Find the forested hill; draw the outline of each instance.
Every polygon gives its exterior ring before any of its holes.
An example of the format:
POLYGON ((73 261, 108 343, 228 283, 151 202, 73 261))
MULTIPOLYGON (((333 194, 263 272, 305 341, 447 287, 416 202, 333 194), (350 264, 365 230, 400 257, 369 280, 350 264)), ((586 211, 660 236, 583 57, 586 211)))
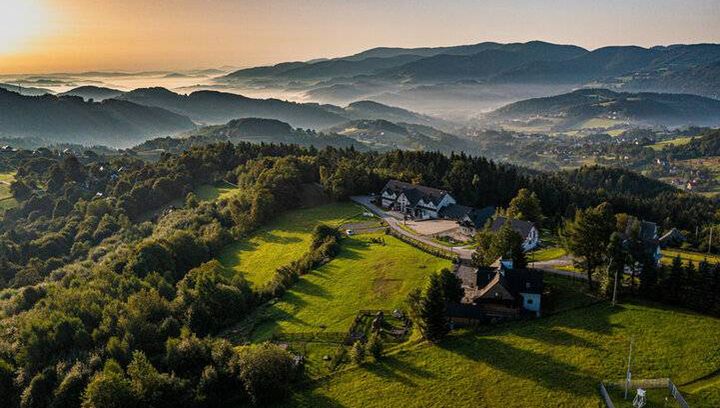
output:
POLYGON ((682 145, 671 145, 665 148, 662 152, 662 154, 668 154, 677 159, 687 159, 707 157, 720 156, 720 130, 712 130, 698 137, 696 137, 686 144, 682 145))
POLYGON ((132 148, 136 152, 146 152, 161 149, 162 151, 179 153, 193 147, 222 142, 231 142, 235 143, 243 141, 256 143, 293 144, 307 147, 314 146, 320 148, 330 146, 338 148, 346 148, 352 146, 361 150, 368 150, 363 148, 363 144, 349 137, 331 133, 319 133, 313 130, 294 129, 287 123, 271 119, 248 118, 230 120, 226 125, 208 126, 185 134, 180 137, 169 137, 152 139, 132 148))
MULTIPOLYGON (((217 335, 251 314, 258 306, 282 293, 299 275, 285 270, 266 287, 253 288, 243 279, 235 279, 214 259, 222 248, 302 203, 303 185, 318 182, 334 198, 379 191, 388 179, 395 178, 448 189, 464 204, 476 206, 506 206, 522 187, 537 193, 549 226, 556 225, 562 215, 573 216, 574 210, 609 201, 615 210, 690 230, 717 210, 717 204, 700 196, 671 190, 659 193, 642 185, 642 177, 626 183, 620 170, 611 170, 610 177, 619 181, 599 187, 593 180, 580 187, 561 174, 537 173, 529 176, 516 167, 494 163, 484 158, 428 152, 394 151, 383 153, 331 148, 318 149, 241 142, 206 144, 149 163, 125 154, 106 158, 92 153, 77 157, 45 149, 13 152, 19 169, 11 188, 19 206, 6 212, 0 227, 0 288, 9 287, 0 299, 0 390, 7 407, 26 406, 29 397, 45 406, 81 406, 81 400, 122 402, 117 406, 178 406, 264 405, 286 393, 296 377, 290 354, 272 345, 254 345, 237 352, 217 335), (235 193, 218 200, 199 202, 195 188, 226 179, 240 186, 235 193), (183 208, 161 213, 157 210, 184 200, 183 208)), ((337 249, 331 236, 317 236, 319 262, 337 249)), ((585 178, 599 181, 603 169, 593 169, 599 175, 585 178)))
POLYGON ((616 92, 606 89, 583 89, 569 93, 548 97, 530 99, 509 104, 490 113, 487 118, 498 120, 526 120, 539 117, 558 121, 557 127, 569 127, 579 122, 595 118, 641 124, 672 126, 687 125, 720 125, 720 100, 684 94, 636 93, 616 92))
POLYGON ((144 106, 130 102, 110 99, 102 102, 85 102, 82 98, 69 96, 59 97, 51 95, 35 96, 23 96, 17 93, 0 89, 0 136, 13 137, 35 137, 57 142, 71 142, 89 145, 102 144, 114 146, 128 146, 149 138, 177 133, 195 128, 194 123, 186 117, 160 108, 144 106))
POLYGON ((142 88, 125 93, 117 98, 144 105, 160 107, 189 117, 199 123, 212 124, 225 123, 233 119, 251 117, 274 119, 289 123, 296 127, 311 128, 321 128, 344 122, 345 118, 329 111, 316 104, 303 104, 273 99, 254 99, 235 94, 212 91, 200 91, 185 95, 178 94, 163 88, 142 88))

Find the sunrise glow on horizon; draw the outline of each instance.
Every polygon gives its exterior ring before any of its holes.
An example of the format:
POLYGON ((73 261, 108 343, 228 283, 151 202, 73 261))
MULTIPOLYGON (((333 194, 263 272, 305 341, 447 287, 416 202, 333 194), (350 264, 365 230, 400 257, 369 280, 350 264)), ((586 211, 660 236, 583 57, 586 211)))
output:
POLYGON ((346 55, 377 46, 437 46, 475 43, 484 41, 517 42, 536 40, 579 45, 591 49, 603 46, 632 44, 646 46, 680 43, 720 42, 720 1, 693 0, 693 7, 687 7, 687 2, 668 0, 611 1, 603 2, 561 0, 543 1, 466 1, 438 2, 405 0, 389 3, 373 0, 365 2, 310 0, 294 1, 163 0, 159 1, 123 0, 0 0, 0 73, 31 73, 94 70, 141 70, 208 67, 225 65, 248 66, 346 55))

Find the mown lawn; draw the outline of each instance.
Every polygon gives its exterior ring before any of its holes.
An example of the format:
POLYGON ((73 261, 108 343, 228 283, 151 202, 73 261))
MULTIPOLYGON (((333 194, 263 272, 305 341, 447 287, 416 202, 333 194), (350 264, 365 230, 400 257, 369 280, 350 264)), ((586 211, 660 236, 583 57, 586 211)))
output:
POLYGON ((528 261, 533 262, 538 262, 547 261, 560 258, 568 254, 565 249, 560 247, 547 247, 549 248, 544 248, 533 251, 527 254, 528 261))
POLYGON ((17 201, 12 197, 12 193, 10 191, 10 184, 14 179, 15 172, 7 172, 3 173, 0 173, 0 215, 6 210, 14 207, 17 205, 17 201))
POLYGON ((291 333, 323 331, 344 332, 348 330, 358 311, 365 309, 388 309, 403 308, 408 292, 423 285, 428 275, 443 268, 451 268, 451 262, 425 253, 395 238, 379 233, 351 236, 343 240, 340 253, 329 263, 304 276, 278 302, 266 309, 258 319, 257 325, 251 336, 255 342, 269 339, 273 333, 291 333), (382 237, 384 244, 370 242, 373 237, 382 237))
POLYGON ((219 260, 223 265, 243 274, 252 285, 264 285, 272 276, 276 269, 300 258, 309 248, 313 228, 320 223, 339 225, 342 221, 362 213, 362 208, 353 203, 334 203, 312 208, 290 211, 281 215, 274 221, 260 228, 249 237, 231 244, 222 250, 219 256, 219 260))
MULTIPOLYGON (((716 337, 720 330, 720 320, 651 303, 624 304, 613 308, 607 301, 576 309, 571 309, 537 320, 515 322, 475 331, 457 331, 437 346, 424 343, 408 343, 379 362, 344 370, 293 395, 282 406, 324 407, 417 407, 436 406, 485 407, 599 407, 598 385, 601 380, 622 380, 626 369, 628 344, 634 339, 633 378, 671 377, 675 383, 681 385, 714 372, 720 368, 720 351, 716 337)), ((693 407, 720 407, 720 385, 712 383, 696 391, 689 387, 680 387, 693 407)), ((572 284, 560 285, 566 290, 573 290, 572 284)), ((574 303, 579 296, 568 296, 574 303)))
POLYGON ((705 260, 711 264, 720 263, 720 256, 716 255, 710 255, 703 253, 689 251, 677 249, 662 249, 662 255, 661 262, 665 264, 671 264, 674 258, 679 255, 684 263, 691 261, 697 266, 698 263, 705 260))
POLYGON ((662 150, 665 146, 673 146, 671 145, 678 146, 687 144, 694 139, 691 137, 680 137, 678 138, 672 139, 658 142, 648 147, 653 148, 651 149, 658 151, 662 150))

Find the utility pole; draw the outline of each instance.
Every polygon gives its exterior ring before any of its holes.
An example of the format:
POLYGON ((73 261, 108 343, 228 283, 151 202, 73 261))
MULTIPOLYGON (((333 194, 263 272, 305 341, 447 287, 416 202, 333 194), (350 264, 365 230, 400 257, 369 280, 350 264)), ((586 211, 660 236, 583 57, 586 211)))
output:
POLYGON ((628 393, 628 389, 631 381, 631 362, 633 343, 634 338, 631 338, 631 341, 629 350, 628 363, 626 375, 624 399, 627 400, 628 393))

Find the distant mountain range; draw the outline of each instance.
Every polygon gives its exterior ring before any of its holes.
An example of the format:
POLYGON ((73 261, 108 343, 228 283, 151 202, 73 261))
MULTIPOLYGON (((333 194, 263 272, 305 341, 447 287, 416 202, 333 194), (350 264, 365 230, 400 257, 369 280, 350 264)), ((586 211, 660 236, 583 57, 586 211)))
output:
POLYGON ((685 94, 638 93, 616 92, 605 89, 583 89, 569 93, 548 97, 529 99, 513 103, 498 109, 488 114, 487 118, 497 124, 508 123, 523 124, 534 127, 542 124, 555 130, 565 130, 577 127, 592 127, 592 123, 596 123, 598 127, 611 127, 615 124, 621 124, 653 126, 682 126, 686 125, 709 126, 720 126, 720 100, 685 94))
MULTIPOLYGON (((290 128, 322 129, 339 125, 356 119, 378 119, 425 125, 450 125, 449 123, 407 110, 369 101, 359 101, 344 107, 311 103, 298 103, 272 99, 254 99, 235 94, 212 91, 200 91, 185 95, 176 93, 163 88, 144 88, 126 92, 114 89, 92 86, 83 86, 55 96, 47 94, 40 97, 25 97, 13 91, 4 91, 0 96, 0 106, 7 106, 6 110, 0 113, 0 136, 11 137, 37 137, 53 142, 66 142, 96 144, 101 143, 116 147, 138 142, 160 135, 171 135, 194 128, 196 124, 203 125, 228 124, 248 126, 246 122, 229 122, 236 119, 269 119, 283 122, 290 128)), ((297 132, 293 132, 291 138, 267 140, 285 143, 299 140, 297 132)), ((331 141, 334 146, 350 146, 354 139, 347 139, 348 143, 336 140, 331 141)), ((317 136, 303 139, 302 144, 308 144, 317 136)), ((328 144, 321 141, 320 145, 328 144)))
POLYGON ((460 108, 472 101, 474 107, 484 109, 523 99, 566 92, 579 87, 602 87, 623 91, 645 91, 695 94, 720 99, 720 44, 675 45, 646 48, 631 46, 610 46, 591 51, 572 45, 559 45, 538 41, 525 43, 500 44, 488 42, 471 45, 433 48, 376 48, 346 57, 324 60, 282 63, 272 66, 244 69, 229 74, 219 80, 235 85, 304 91, 308 97, 320 102, 343 103, 359 99, 366 99, 399 105, 410 109, 427 111, 460 108), (422 101, 416 97, 420 91, 426 96, 422 101))
POLYGON ((139 105, 131 102, 109 99, 102 102, 86 102, 81 97, 68 96, 60 97, 51 95, 35 96, 26 96, 0 88, 0 136, 9 137, 34 137, 56 142, 71 142, 89 145, 102 144, 113 146, 125 146, 132 145, 152 137, 173 134, 195 128, 195 124, 186 117, 158 108, 139 105))

